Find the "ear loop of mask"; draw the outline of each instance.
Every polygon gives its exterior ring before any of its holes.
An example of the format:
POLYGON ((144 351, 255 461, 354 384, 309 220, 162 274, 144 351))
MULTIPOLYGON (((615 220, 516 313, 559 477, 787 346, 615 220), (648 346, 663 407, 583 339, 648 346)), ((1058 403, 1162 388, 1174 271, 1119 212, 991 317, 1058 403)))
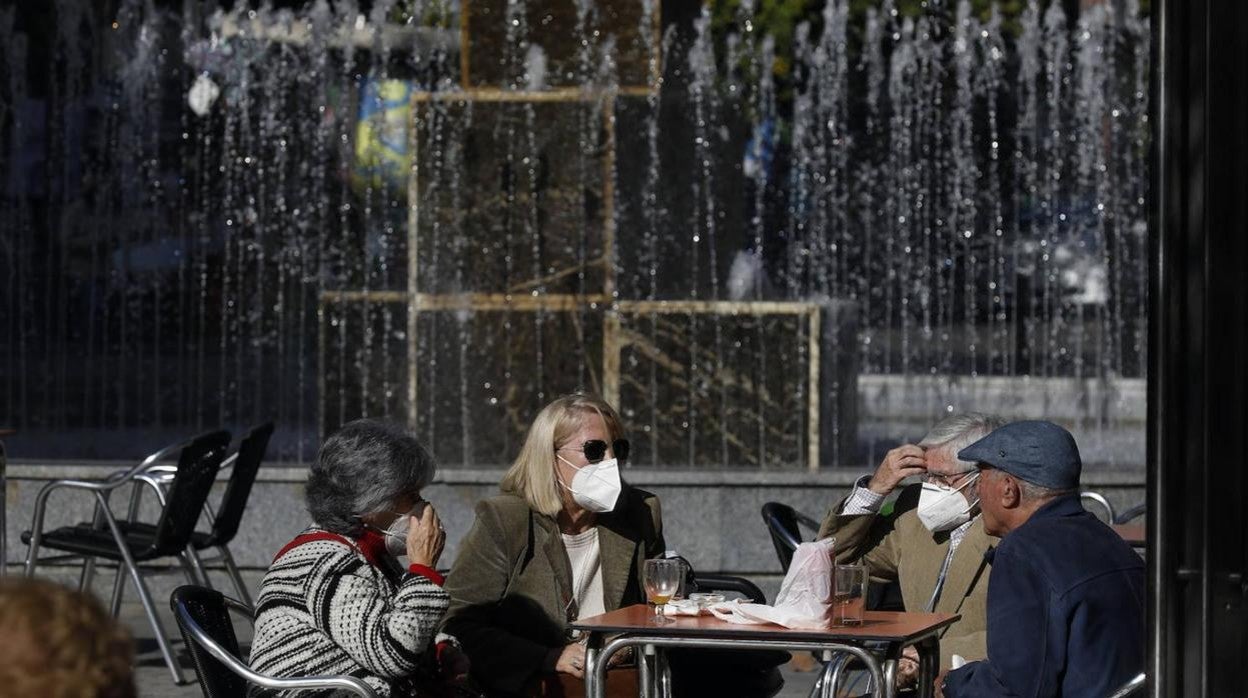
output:
MULTIPOLYGON (((587 466, 578 466, 564 458, 556 452, 556 457, 561 460, 569 466, 573 468, 578 472, 587 466)), ((569 484, 564 483, 556 472, 556 479, 559 483, 562 486, 570 492, 574 492, 573 491, 569 484)))
MULTIPOLYGON (((980 473, 976 472, 972 477, 968 478, 966 482, 954 490, 954 492, 960 492, 965 488, 978 481, 980 477, 980 473)), ((978 490, 977 489, 974 502, 970 502, 964 512, 969 512, 979 505, 980 501, 978 490)))

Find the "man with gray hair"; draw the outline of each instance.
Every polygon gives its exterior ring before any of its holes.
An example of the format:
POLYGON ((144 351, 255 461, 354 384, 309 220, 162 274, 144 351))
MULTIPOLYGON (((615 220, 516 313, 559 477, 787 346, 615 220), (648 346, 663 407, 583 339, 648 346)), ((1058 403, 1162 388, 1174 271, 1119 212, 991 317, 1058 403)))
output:
MULTIPOLYGON (((977 476, 973 462, 958 460, 957 452, 991 432, 1002 423, 997 419, 977 412, 951 416, 937 423, 918 444, 905 444, 889 451, 874 474, 860 478, 850 494, 828 513, 817 537, 836 536, 837 563, 865 563, 872 578, 898 582, 906 610, 957 613, 963 617, 941 637, 941 666, 948 667, 954 654, 971 661, 985 657, 986 603, 989 569, 985 554, 992 542, 984 530, 973 488, 977 476), (903 487, 890 508, 884 502, 903 482, 911 477, 921 477, 923 482, 903 487)), ((898 668, 898 685, 904 686, 915 681, 918 667, 914 648, 908 648, 898 668)))
POLYGON ((1078 494, 1082 463, 1075 441, 1066 429, 1045 420, 1010 423, 962 450, 957 457, 977 463, 985 532, 1002 539, 993 556, 995 574, 987 600, 987 659, 968 664, 937 679, 936 693, 951 698, 1001 698, 1011 696, 1108 696, 1144 669, 1145 659, 1145 589, 1143 561, 1116 532, 1081 507, 1078 494))

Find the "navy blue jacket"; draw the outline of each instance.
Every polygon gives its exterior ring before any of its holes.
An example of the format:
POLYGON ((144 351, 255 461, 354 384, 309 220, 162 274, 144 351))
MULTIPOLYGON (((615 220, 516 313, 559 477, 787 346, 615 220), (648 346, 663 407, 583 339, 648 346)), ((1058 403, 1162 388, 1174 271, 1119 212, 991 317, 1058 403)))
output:
POLYGON ((1047 697, 1094 698, 1108 695, 1143 670, 1145 662, 1145 589, 1143 561, 1117 533, 1083 509, 1077 496, 1061 496, 1039 508, 1026 523, 1005 536, 995 551, 987 598, 987 660, 971 663, 947 674, 944 691, 946 698, 987 697, 1047 697))

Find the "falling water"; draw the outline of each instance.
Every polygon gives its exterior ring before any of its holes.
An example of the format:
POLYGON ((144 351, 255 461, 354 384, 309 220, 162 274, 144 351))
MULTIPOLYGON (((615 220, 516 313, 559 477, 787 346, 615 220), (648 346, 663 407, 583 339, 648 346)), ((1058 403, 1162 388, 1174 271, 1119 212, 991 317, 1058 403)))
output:
POLYGON ((235 3, 229 11, 189 5, 177 14, 126 0, 113 17, 79 3, 56 7, 45 64, 30 70, 30 18, 12 6, 0 10, 0 234, 2 362, 0 421, 20 428, 28 456, 125 457, 198 429, 277 420, 279 457, 305 461, 324 430, 363 415, 410 419, 448 463, 496 463, 508 459, 535 406, 560 392, 602 386, 604 310, 621 322, 621 408, 638 440, 637 460, 654 464, 798 466, 806 463, 808 399, 816 395, 829 424, 820 461, 853 465, 877 457, 876 441, 909 435, 941 413, 978 408, 1015 416, 1053 416, 1075 427, 1091 461, 1138 463, 1145 380, 1148 26, 1137 2, 1095 4, 1069 17, 1059 1, 1030 0, 1019 14, 974 13, 966 0, 902 12, 889 0, 860 12, 847 0, 833 0, 792 26, 792 40, 770 33, 759 4, 744 1, 724 23, 708 9, 688 24, 658 14, 659 3, 579 0, 565 17, 546 16, 519 0, 482 3, 466 34, 440 3, 416 3, 400 25, 397 2, 312 2, 297 11, 235 3), (810 383, 807 315, 632 312, 628 302, 669 300, 772 302, 814 309, 821 319, 819 383, 810 383), (483 25, 499 38, 490 64, 473 41, 483 25), (473 293, 511 298, 502 308, 474 309, 473 293), (480 83, 459 72, 465 55, 476 59, 480 83), (414 308, 409 290, 448 304, 414 308), (604 308, 581 301, 609 289, 613 303, 604 308))

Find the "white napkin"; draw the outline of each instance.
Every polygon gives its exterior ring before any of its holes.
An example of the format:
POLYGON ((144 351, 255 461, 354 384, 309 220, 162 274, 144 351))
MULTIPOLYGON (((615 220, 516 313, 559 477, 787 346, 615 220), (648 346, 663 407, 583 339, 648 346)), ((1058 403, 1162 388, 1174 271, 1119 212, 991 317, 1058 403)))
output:
POLYGON ((954 653, 951 657, 951 668, 956 670, 964 666, 967 662, 962 656, 954 653))
POLYGON ((671 616, 683 615, 686 616, 695 616, 699 615, 701 611, 701 607, 696 601, 688 599, 681 599, 671 601, 664 605, 664 614, 671 616))

